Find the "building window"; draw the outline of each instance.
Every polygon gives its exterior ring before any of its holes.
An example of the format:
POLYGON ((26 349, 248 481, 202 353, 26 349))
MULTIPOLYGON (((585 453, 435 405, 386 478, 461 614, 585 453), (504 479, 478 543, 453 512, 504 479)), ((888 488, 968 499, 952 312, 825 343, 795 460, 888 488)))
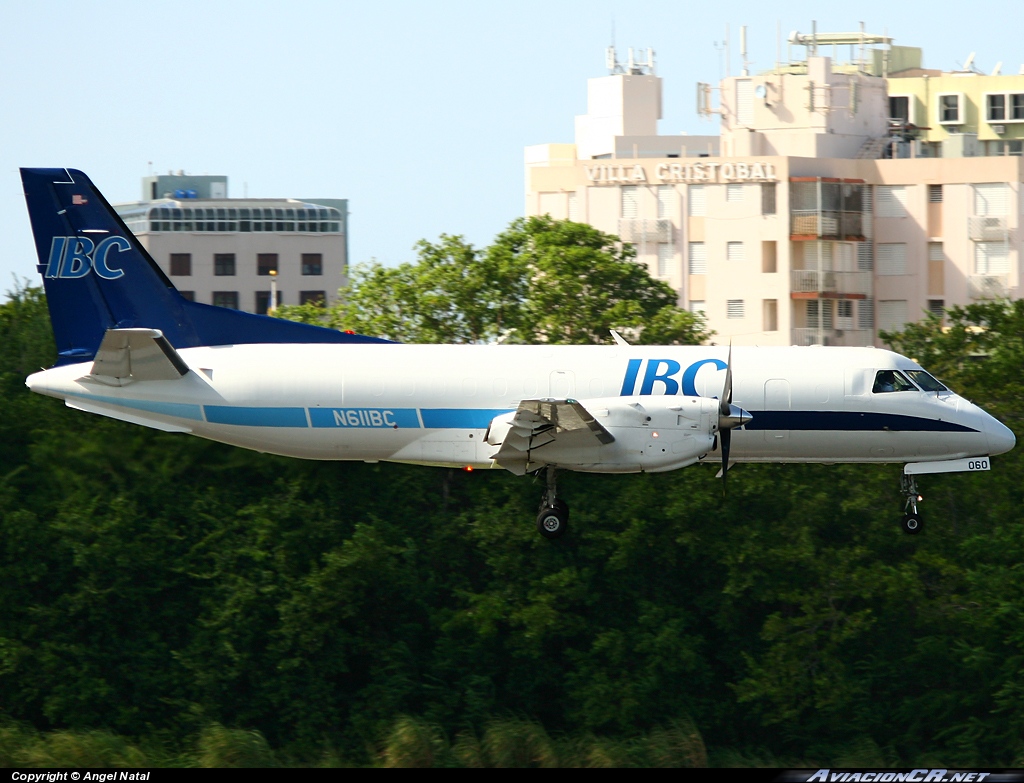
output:
POLYGON ((866 241, 857 243, 856 253, 857 257, 857 271, 872 271, 874 267, 874 247, 871 241, 866 241))
POLYGON ((236 273, 236 267, 235 254, 232 253, 228 254, 214 254, 214 276, 234 276, 236 273))
POLYGON ((319 276, 323 274, 322 254, 318 253, 304 253, 301 257, 301 274, 304 276, 319 276))
POLYGON ((929 299, 927 303, 927 308, 928 314, 942 320, 944 315, 944 299, 929 299))
POLYGON ((939 123, 946 124, 959 124, 962 122, 961 117, 961 113, 962 94, 958 93, 951 94, 939 94, 938 99, 939 123))
POLYGON ((763 331, 768 332, 773 332, 778 331, 778 319, 777 315, 778 309, 778 304, 776 299, 765 299, 763 309, 763 331))
POLYGON ((662 243, 657 246, 657 276, 660 278, 668 278, 670 274, 674 252, 674 247, 670 244, 662 243))
POLYGON ((910 96, 891 96, 889 98, 889 117, 894 120, 897 120, 905 124, 911 122, 910 111, 910 96))
POLYGON ((906 300, 878 300, 878 326, 879 330, 888 332, 901 331, 908 321, 908 304, 906 300))
POLYGON ((877 247, 877 275, 883 276, 906 275, 906 243, 879 243, 877 247))
POLYGON ((257 262, 258 260, 257 273, 260 276, 269 276, 271 271, 278 272, 278 254, 274 253, 262 253, 258 255, 257 262))
MULTIPOLYGON (((270 302, 271 300, 270 291, 255 291, 255 312, 259 314, 267 314, 270 309, 270 302)), ((277 304, 279 307, 282 303, 282 291, 277 291, 277 304)))
POLYGON ((743 201, 744 187, 742 184, 726 184, 726 201, 732 203, 740 202, 743 201))
POLYGON ((853 329, 854 321, 854 308, 853 301, 848 299, 841 299, 836 301, 836 328, 842 330, 848 330, 853 329))
POLYGON ((806 318, 808 327, 832 330, 833 326, 833 313, 832 300, 807 300, 806 318), (819 325, 819 311, 821 320, 819 325))
POLYGON ((762 241, 762 273, 777 273, 777 241, 762 241))
POLYGON ((974 186, 975 197, 974 202, 974 212, 977 217, 1001 217, 1007 215, 1009 202, 1007 185, 1002 183, 985 183, 974 186))
POLYGON ((876 190, 876 213, 878 217, 887 218, 891 217, 902 218, 907 216, 906 204, 907 196, 905 186, 878 186, 876 190))
POLYGON ((321 306, 326 306, 326 291, 300 291, 299 296, 300 305, 315 304, 321 306))
POLYGON ((932 184, 928 186, 928 199, 929 203, 943 203, 943 186, 940 184, 932 184))
POLYGON ((985 95, 985 111, 986 120, 990 123, 996 123, 1020 121, 1024 120, 1024 93, 1013 93, 1007 94, 991 93, 985 95))
POLYGON ((858 310, 858 328, 871 331, 874 327, 874 302, 870 299, 864 299, 859 301, 858 310))
MULTIPOLYGON (((268 313, 270 309, 270 291, 256 291, 256 311, 261 315, 268 313)), ((280 306, 282 302, 282 295, 280 291, 278 293, 278 305, 280 306)))
POLYGON ((188 301, 193 302, 195 301, 195 291, 179 291, 178 293, 185 299, 188 301))
POLYGON ((574 222, 579 222, 578 197, 576 192, 570 192, 568 195, 568 220, 574 222))
POLYGON ((990 94, 986 96, 986 119, 990 122, 997 121, 1001 122, 1006 120, 1006 95, 1002 94, 990 94))
POLYGON ((727 306, 726 310, 728 319, 741 319, 745 317, 744 300, 727 300, 727 306))
POLYGON ((762 215, 775 215, 777 210, 776 203, 776 183, 761 183, 762 215))
POLYGON ((627 219, 633 219, 637 217, 637 206, 638 188, 635 186, 623 186, 621 189, 621 208, 622 218, 627 219))
POLYGON ((706 215, 706 194, 704 185, 691 185, 688 187, 689 201, 689 215, 696 217, 706 215))
POLYGON ((938 261, 940 262, 945 260, 944 256, 943 243, 941 242, 930 242, 928 245, 928 261, 938 261))
POLYGON ((669 185, 663 185, 658 187, 657 195, 658 197, 658 212, 657 217, 660 219, 673 219, 675 190, 673 186, 669 185))
POLYGON ((171 276, 191 276, 191 253, 172 253, 170 256, 170 272, 171 276))
POLYGON ((701 314, 706 314, 706 300, 690 300, 690 313, 701 314))
POLYGON ((217 306, 235 310, 239 309, 239 295, 237 291, 214 291, 212 295, 212 304, 217 306))
POLYGON ((726 259, 730 262, 737 262, 745 260, 745 254, 744 243, 739 241, 731 241, 727 243, 727 248, 726 259))
POLYGON ((1005 275, 1009 274, 1009 256, 1007 242, 975 242, 975 274, 988 276, 1005 275))
POLYGON ((688 248, 689 274, 693 275, 700 274, 702 275, 707 273, 707 264, 706 247, 704 242, 690 242, 688 248))

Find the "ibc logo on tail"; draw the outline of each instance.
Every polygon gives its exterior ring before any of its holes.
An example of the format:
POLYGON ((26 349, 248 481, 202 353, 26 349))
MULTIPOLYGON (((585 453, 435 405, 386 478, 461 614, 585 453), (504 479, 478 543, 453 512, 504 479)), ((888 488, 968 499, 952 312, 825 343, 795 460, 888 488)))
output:
POLYGON ((88 237, 62 237, 54 236, 44 277, 54 279, 68 279, 83 278, 93 270, 102 279, 115 280, 126 274, 122 269, 111 268, 108 263, 108 256, 111 250, 123 251, 131 249, 129 241, 121 236, 111 236, 100 242, 98 246, 88 237))

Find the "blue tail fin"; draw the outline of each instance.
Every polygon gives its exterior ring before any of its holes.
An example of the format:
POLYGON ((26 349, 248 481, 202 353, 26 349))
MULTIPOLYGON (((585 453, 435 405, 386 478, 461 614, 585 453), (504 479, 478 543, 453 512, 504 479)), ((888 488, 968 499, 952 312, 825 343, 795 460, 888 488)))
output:
POLYGON ((92 360, 107 329, 141 327, 160 329, 174 348, 251 343, 351 343, 388 342, 384 340, 187 301, 177 290, 85 174, 73 169, 21 169, 26 199, 58 351, 57 365, 92 360))

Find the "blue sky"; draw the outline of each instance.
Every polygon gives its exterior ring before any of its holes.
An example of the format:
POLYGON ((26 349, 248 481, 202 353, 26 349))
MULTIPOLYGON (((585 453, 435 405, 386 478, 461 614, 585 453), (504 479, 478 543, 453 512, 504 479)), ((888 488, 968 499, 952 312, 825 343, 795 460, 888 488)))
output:
POLYGON ((523 146, 572 140, 574 115, 585 112, 585 79, 601 75, 613 25, 618 47, 654 47, 664 85, 663 133, 714 133, 716 126, 694 115, 696 81, 717 81, 722 72, 721 44, 727 23, 732 31, 732 71, 738 70, 739 26, 746 23, 753 69, 770 68, 775 60, 776 30, 809 32, 814 19, 821 31, 866 29, 891 34, 898 44, 924 47, 926 67, 953 69, 975 50, 975 64, 985 72, 1002 60, 1004 73, 1016 73, 1024 61, 1024 4, 1004 2, 982 13, 962 7, 865 1, 847 4, 771 4, 746 0, 711 5, 657 0, 469 2, 194 2, 143 3, 51 0, 47 3, 7 3, 0 17, 0 219, 8 245, 0 260, 0 291, 11 288, 13 276, 35 279, 34 252, 17 171, 19 166, 64 166, 84 169, 112 202, 137 199, 144 174, 169 170, 229 175, 230 195, 350 198, 350 249, 353 263, 375 258, 389 264, 412 259, 414 242, 450 232, 482 246, 523 210, 523 146))

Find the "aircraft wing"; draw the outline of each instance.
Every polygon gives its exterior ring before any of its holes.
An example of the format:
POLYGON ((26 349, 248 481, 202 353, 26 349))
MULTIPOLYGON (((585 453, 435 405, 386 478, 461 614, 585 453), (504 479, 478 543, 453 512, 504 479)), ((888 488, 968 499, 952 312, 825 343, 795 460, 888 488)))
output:
POLYGON ((572 399, 531 399, 522 401, 507 423, 508 429, 494 458, 499 465, 516 473, 520 467, 523 471, 531 460, 530 452, 556 440, 567 445, 585 447, 614 443, 615 438, 581 403, 572 399))
POLYGON ((124 385, 133 381, 164 380, 176 380, 189 372, 189 368, 170 344, 160 330, 143 328, 108 329, 97 351, 89 378, 110 385, 124 385))

